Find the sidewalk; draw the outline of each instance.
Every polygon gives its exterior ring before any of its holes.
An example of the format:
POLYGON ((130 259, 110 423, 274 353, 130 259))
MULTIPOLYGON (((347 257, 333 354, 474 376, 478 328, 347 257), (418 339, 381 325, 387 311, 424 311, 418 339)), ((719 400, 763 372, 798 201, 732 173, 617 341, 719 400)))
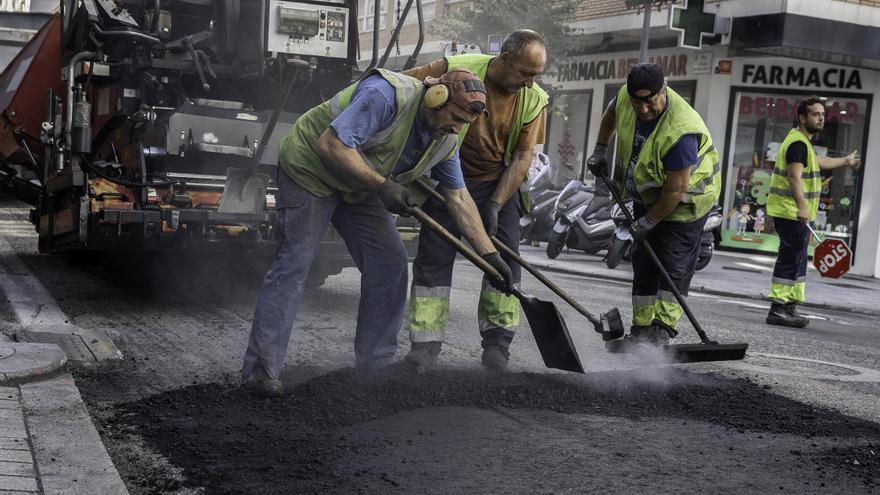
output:
POLYGON ((0 341, 0 493, 29 494, 128 494, 127 490, 98 435, 72 377, 65 371, 66 355, 58 345, 0 341))
MULTIPOLYGON (((775 258, 761 255, 749 255, 716 251, 709 265, 695 274, 691 284, 691 291, 732 297, 747 298, 766 301, 775 258)), ((807 302, 802 306, 821 308, 880 316, 880 280, 866 277, 847 275, 838 280, 822 278, 810 264, 807 275, 807 302)), ((631 264, 623 262, 615 269, 607 268, 602 255, 589 255, 579 251, 565 250, 554 261, 546 257, 546 242, 539 247, 520 245, 520 253, 525 259, 539 268, 590 277, 631 282, 632 276, 631 264)))

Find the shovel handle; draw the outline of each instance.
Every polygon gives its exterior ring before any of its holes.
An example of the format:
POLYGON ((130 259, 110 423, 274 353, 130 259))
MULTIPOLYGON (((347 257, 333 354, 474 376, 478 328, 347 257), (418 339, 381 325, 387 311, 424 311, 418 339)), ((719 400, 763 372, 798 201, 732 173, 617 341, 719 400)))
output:
MULTIPOLYGON (((703 343, 715 343, 710 340, 701 326, 682 295, 672 280, 662 263, 649 243, 644 238, 640 240, 641 246, 652 260, 679 304, 687 316, 703 343)), ((601 174, 600 176, 608 188, 614 200, 620 208, 630 224, 635 223, 635 220, 630 212, 626 207, 616 187, 611 182, 605 174, 601 174)))
MULTIPOLYGON (((594 325, 601 325, 601 321, 573 299, 559 287, 551 281, 513 250, 494 236, 489 236, 495 247, 514 260, 556 294, 589 320, 594 325)), ((445 203, 445 199, 439 192, 423 183, 419 182, 423 189, 431 196, 440 202, 445 203)))
MULTIPOLYGON (((452 234, 429 215, 418 207, 414 206, 409 209, 408 213, 418 219, 422 224, 435 232, 481 270, 489 276, 502 281, 504 280, 499 273, 486 261, 463 242, 452 234)), ((521 300, 526 298, 517 288, 512 288, 511 294, 521 300)))

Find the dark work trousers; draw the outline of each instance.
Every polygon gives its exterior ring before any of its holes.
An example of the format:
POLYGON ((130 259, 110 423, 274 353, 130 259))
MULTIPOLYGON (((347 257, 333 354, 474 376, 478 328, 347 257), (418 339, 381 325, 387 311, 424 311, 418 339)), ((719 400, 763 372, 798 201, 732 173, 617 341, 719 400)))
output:
MULTIPOLYGON (((704 227, 708 215, 691 222, 662 221, 649 233, 646 239, 665 268, 676 287, 683 296, 687 295, 698 257, 704 227)), ((632 252, 633 282, 633 326, 649 326, 654 319, 658 319, 675 328, 683 312, 681 308, 655 264, 639 242, 634 242, 632 252)), ((647 213, 644 207, 635 202, 634 207, 635 218, 639 218, 647 213)))
POLYGON ((805 283, 808 259, 808 249, 810 233, 806 225, 797 220, 773 217, 774 226, 780 241, 778 256, 774 268, 769 296, 772 301, 785 304, 791 302, 800 303, 805 301, 805 283))
MULTIPOLYGON (((417 255, 413 265, 413 282, 410 296, 409 321, 410 338, 414 342, 442 342, 448 315, 448 303, 454 264, 457 251, 439 235, 425 227, 421 227, 417 255)), ((490 286, 488 280, 484 277, 481 290, 478 312, 478 318, 483 347, 494 345, 507 349, 512 341, 519 318, 520 310, 518 300, 513 296, 506 296, 490 286)), ((520 210, 518 193, 514 193, 499 212, 496 238, 517 253, 520 237, 520 210)), ((444 204, 430 197, 423 207, 424 211, 456 236, 461 237, 460 230, 444 204)), ((465 184, 478 207, 488 204, 497 185, 497 181, 470 181, 465 184)), ((518 285, 521 279, 521 267, 502 253, 502 257, 508 264, 512 271, 514 283, 518 285)))
POLYGON ((331 223, 344 240, 361 275, 360 296, 354 347, 358 365, 381 365, 391 361, 397 349, 397 336, 401 329, 406 303, 407 279, 407 251, 397 231, 393 217, 384 207, 378 196, 370 195, 362 202, 354 204, 343 202, 339 195, 323 198, 316 197, 290 179, 279 167, 277 209, 277 229, 280 243, 271 268, 265 277, 259 292, 248 347, 245 355, 241 378, 243 383, 248 381, 255 365, 262 365, 270 377, 277 378, 282 369, 296 314, 303 296, 306 277, 327 228, 331 223))

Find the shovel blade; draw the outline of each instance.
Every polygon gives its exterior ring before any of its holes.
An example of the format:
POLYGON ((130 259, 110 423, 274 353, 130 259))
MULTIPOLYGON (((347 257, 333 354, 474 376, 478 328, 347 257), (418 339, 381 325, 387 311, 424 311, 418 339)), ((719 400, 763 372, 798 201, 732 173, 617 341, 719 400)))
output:
POLYGON ((686 363, 716 361, 739 360, 744 359, 748 347, 748 343, 733 343, 729 344, 713 343, 702 343, 698 344, 674 344, 664 345, 664 350, 675 362, 686 363))
POLYGON ((254 173, 249 169, 231 168, 227 168, 225 185, 218 210, 221 213, 244 213, 255 214, 263 211, 265 203, 269 177, 263 174, 254 173))
POLYGON ((521 300, 521 305, 532 330, 536 342, 546 367, 580 373, 584 373, 584 371, 566 325, 554 304, 529 296, 524 296, 521 300))

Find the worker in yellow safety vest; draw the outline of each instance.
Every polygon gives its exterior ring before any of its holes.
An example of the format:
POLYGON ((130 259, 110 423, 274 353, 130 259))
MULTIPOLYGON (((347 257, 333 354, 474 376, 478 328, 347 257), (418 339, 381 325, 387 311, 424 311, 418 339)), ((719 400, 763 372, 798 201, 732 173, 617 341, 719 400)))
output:
POLYGON ((807 325, 809 320, 796 311, 796 305, 805 301, 805 281, 810 233, 807 224, 816 220, 822 185, 820 171, 845 166, 857 169, 861 163, 857 150, 842 158, 818 157, 810 141, 823 130, 825 119, 825 109, 821 100, 814 95, 800 101, 797 107, 798 126, 790 130, 780 146, 772 175, 770 192, 766 206, 780 241, 778 256, 773 273, 769 295, 772 305, 765 322, 770 324, 801 328, 807 325))
MULTIPOLYGON (((508 36, 502 44, 499 56, 468 54, 450 56, 404 72, 418 79, 439 75, 448 70, 465 69, 472 71, 486 84, 486 114, 459 133, 461 165, 467 189, 479 208, 486 231, 512 250, 517 252, 520 238, 519 218, 529 207, 527 197, 519 193, 535 153, 535 146, 543 142, 545 130, 544 110, 548 102, 548 94, 533 80, 543 72, 546 61, 546 51, 542 35, 530 30, 519 30, 508 36)), ((405 359, 406 366, 413 371, 422 372, 433 365, 443 342, 449 311, 449 298, 456 251, 437 234, 423 227, 420 234, 418 252, 413 265, 413 279, 407 320, 412 347, 405 359)), ((478 305, 478 322, 483 348, 480 363, 489 370, 500 371, 506 368, 509 357, 509 348, 520 319, 519 301, 513 296, 496 289, 484 278, 478 305)), ((440 201, 428 199, 423 209, 454 233, 459 233, 447 208, 440 201)), ((520 281, 520 267, 506 256, 501 255, 510 266, 515 285, 520 281)))
MULTIPOLYGON (((655 252, 678 290, 686 296, 696 266, 704 223, 710 210, 717 202, 720 190, 719 158, 708 129, 699 115, 679 94, 667 87, 662 67, 655 64, 637 64, 631 68, 625 84, 603 114, 595 148, 587 163, 593 176, 608 175, 606 151, 613 132, 617 134, 615 178, 617 183, 632 200, 636 222, 630 227, 635 241, 646 240, 655 252)), ((661 344, 678 334, 675 328, 684 311, 639 241, 633 247, 632 327, 626 339, 640 343, 661 344)))

